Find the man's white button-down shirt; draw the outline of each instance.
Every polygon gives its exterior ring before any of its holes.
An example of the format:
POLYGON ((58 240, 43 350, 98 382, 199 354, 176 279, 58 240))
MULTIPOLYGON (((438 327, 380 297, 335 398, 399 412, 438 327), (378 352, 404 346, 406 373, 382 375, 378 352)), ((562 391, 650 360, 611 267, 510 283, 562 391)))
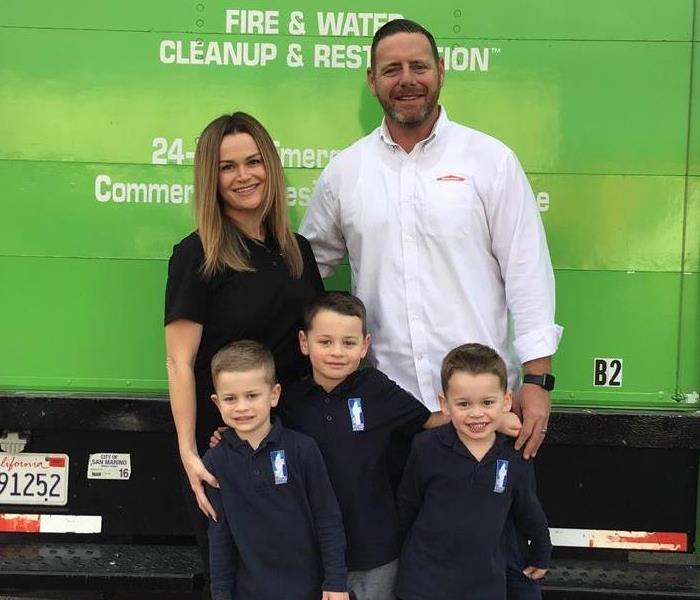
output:
POLYGON ((562 331, 554 322, 554 279, 543 227, 529 183, 514 153, 498 140, 448 120, 444 108, 431 134, 408 154, 393 141, 385 124, 335 157, 320 176, 299 232, 310 240, 323 277, 330 276, 348 252, 354 293, 364 301, 368 312, 368 327, 378 368, 424 402, 430 410, 438 410, 441 360, 452 347, 468 342, 479 342, 494 347, 508 363, 510 387, 517 383, 521 363, 555 353, 562 331))

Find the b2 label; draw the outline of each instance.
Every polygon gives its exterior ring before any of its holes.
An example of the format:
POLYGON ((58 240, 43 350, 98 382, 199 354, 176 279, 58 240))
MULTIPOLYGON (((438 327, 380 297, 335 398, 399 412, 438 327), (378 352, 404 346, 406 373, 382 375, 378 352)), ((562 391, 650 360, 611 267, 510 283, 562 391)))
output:
POLYGON ((621 387, 623 379, 623 358, 594 358, 593 383, 594 387, 621 387))

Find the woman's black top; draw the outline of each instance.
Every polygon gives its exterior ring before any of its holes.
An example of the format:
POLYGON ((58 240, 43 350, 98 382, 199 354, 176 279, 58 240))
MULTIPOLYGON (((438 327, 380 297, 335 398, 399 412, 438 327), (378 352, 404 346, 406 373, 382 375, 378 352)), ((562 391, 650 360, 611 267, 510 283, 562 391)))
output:
POLYGON ((303 237, 296 234, 304 265, 302 277, 297 280, 291 276, 275 239, 270 234, 264 243, 246 239, 252 265, 257 271, 241 272, 227 268, 208 279, 201 272, 204 256, 201 240, 197 232, 193 232, 174 247, 169 263, 165 302, 165 325, 180 318, 203 324, 202 336, 194 366, 197 403, 196 438, 200 453, 204 451, 210 435, 214 428, 222 424, 219 413, 210 399, 213 389, 210 367, 211 358, 221 347, 236 340, 249 339, 258 341, 270 348, 275 359, 278 380, 283 384, 297 381, 309 372, 308 359, 300 353, 297 333, 303 327, 303 312, 305 304, 316 295, 323 291, 323 284, 309 242, 303 237))

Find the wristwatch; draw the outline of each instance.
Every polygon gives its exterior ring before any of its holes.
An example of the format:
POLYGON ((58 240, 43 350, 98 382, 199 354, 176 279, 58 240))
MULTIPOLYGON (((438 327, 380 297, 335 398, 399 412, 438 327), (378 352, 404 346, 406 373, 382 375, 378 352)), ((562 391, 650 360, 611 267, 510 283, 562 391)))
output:
POLYGON ((554 375, 547 373, 538 375, 534 374, 525 374, 523 377, 523 383, 528 383, 537 385, 541 387, 547 391, 552 391, 555 386, 555 379, 554 375))

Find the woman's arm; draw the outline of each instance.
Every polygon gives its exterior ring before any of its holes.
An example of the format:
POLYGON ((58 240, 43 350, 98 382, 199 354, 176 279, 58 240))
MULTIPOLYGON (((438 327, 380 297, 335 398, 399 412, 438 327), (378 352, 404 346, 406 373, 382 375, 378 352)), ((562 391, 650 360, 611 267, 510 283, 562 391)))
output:
POLYGON ((206 516, 216 519, 216 513, 204 492, 203 481, 214 487, 218 487, 218 483, 213 475, 206 470, 198 454, 195 438, 196 412, 196 402, 194 368, 194 362, 201 338, 203 328, 201 324, 185 319, 178 319, 165 325, 165 335, 167 358, 167 367, 171 408, 176 429, 181 460, 199 507, 206 516))

